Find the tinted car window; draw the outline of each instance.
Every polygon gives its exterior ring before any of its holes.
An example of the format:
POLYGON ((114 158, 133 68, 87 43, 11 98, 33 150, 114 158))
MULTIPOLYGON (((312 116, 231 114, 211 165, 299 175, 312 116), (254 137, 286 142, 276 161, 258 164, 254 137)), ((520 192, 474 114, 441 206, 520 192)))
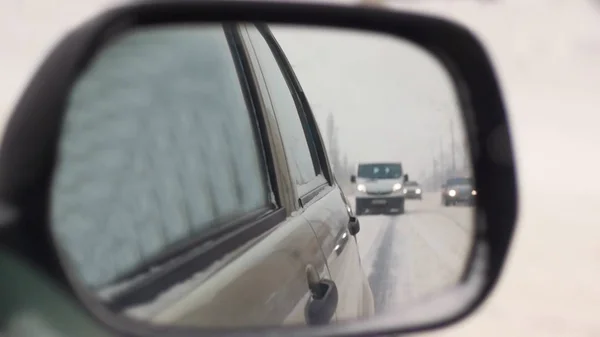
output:
POLYGON ((64 134, 59 144, 59 159, 52 191, 52 220, 59 238, 89 284, 97 286, 110 282, 145 263, 172 246, 223 227, 234 219, 268 206, 269 194, 261 148, 258 144, 254 119, 248 109, 230 49, 222 26, 207 27, 180 27, 168 29, 138 31, 121 38, 108 48, 95 60, 76 85, 68 103, 64 123, 64 134))
POLYGON ((258 58, 262 72, 266 81, 269 93, 283 140, 286 154, 290 167, 291 172, 297 185, 303 185, 315 178, 317 174, 307 139, 299 113, 298 108, 286 79, 269 45, 258 29, 251 25, 248 29, 249 34, 252 39, 252 44, 258 58))
POLYGON ((374 163, 370 164, 360 164, 358 168, 358 177, 372 179, 396 179, 402 177, 402 167, 400 164, 388 163, 374 163))

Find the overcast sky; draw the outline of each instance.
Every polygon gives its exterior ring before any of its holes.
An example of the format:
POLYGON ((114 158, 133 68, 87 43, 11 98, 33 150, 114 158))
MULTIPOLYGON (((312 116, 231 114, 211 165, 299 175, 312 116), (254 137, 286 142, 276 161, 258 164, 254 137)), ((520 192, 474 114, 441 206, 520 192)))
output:
POLYGON ((301 84, 306 92, 321 127, 321 132, 326 134, 326 120, 329 113, 333 115, 339 131, 339 144, 351 162, 370 161, 402 161, 406 171, 418 175, 422 170, 431 170, 433 156, 439 154, 442 142, 446 151, 450 149, 450 122, 454 124, 457 143, 462 140, 462 124, 453 85, 445 69, 434 57, 417 45, 393 37, 358 31, 304 27, 274 26, 272 30, 293 66, 301 84))

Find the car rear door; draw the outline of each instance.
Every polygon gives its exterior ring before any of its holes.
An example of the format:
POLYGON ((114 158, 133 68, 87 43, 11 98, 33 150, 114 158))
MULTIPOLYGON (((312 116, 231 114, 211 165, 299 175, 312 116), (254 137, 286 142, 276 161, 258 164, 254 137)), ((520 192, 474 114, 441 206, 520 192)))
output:
MULTIPOLYGON (((338 319, 350 319, 371 314, 373 306, 371 293, 360 263, 360 258, 355 237, 351 236, 348 229, 350 215, 347 206, 347 201, 332 175, 321 136, 305 96, 284 54, 271 33, 265 26, 247 25, 247 31, 264 72, 280 73, 291 94, 295 105, 294 112, 302 125, 302 131, 294 138, 291 132, 281 127, 282 136, 288 159, 293 158, 290 164, 293 168, 295 164, 300 167, 295 186, 302 215, 309 221, 318 238, 332 278, 337 286, 339 297, 336 313, 338 319), (296 146, 300 141, 308 145, 301 155, 296 146)), ((274 111, 282 124, 281 111, 274 111)), ((268 83, 270 91, 274 84, 268 83)))
POLYGON ((53 221, 57 227, 58 238, 85 282, 102 297, 113 310, 155 323, 213 328, 306 324, 305 307, 310 295, 306 272, 307 265, 324 272, 325 264, 318 240, 305 218, 292 215, 295 209, 295 191, 290 188, 288 168, 282 165, 279 134, 270 109, 266 108, 237 29, 231 25, 176 26, 158 34, 151 29, 131 35, 132 42, 94 69, 95 81, 81 81, 91 91, 98 82, 103 85, 107 100, 97 105, 98 95, 76 96, 76 103, 65 112, 66 127, 59 148, 60 153, 53 193, 53 221), (160 92, 162 99, 146 98, 154 104, 139 104, 138 95, 118 95, 124 85, 127 89, 148 88, 143 94, 160 92), (101 162, 108 149, 112 155, 110 168, 101 162), (112 195, 104 195, 98 186, 111 186, 112 195), (87 122, 88 128, 73 127, 77 123, 87 122))

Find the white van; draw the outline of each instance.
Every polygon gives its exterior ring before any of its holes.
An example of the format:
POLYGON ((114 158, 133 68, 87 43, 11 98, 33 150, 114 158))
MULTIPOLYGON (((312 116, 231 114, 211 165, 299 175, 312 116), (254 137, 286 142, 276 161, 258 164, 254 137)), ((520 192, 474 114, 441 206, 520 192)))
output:
POLYGON ((367 163, 358 163, 356 171, 351 177, 351 182, 357 185, 355 193, 356 199, 355 215, 370 214, 404 214, 405 196, 403 186, 408 180, 408 175, 403 173, 402 163, 398 162, 371 162, 367 163))

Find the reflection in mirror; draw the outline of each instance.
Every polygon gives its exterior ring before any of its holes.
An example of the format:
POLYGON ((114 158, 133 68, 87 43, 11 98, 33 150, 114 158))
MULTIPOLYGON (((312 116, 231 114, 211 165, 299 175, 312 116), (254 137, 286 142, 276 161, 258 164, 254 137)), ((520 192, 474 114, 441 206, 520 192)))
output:
POLYGON ((112 310, 133 318, 160 324, 219 328, 282 325, 316 325, 399 313, 460 283, 474 241, 474 201, 477 197, 461 117, 452 81, 443 66, 423 49, 409 42, 365 32, 304 27, 240 25, 187 25, 155 26, 127 32, 113 39, 94 58, 75 83, 67 102, 51 196, 51 223, 57 242, 63 249, 76 278, 112 310))

